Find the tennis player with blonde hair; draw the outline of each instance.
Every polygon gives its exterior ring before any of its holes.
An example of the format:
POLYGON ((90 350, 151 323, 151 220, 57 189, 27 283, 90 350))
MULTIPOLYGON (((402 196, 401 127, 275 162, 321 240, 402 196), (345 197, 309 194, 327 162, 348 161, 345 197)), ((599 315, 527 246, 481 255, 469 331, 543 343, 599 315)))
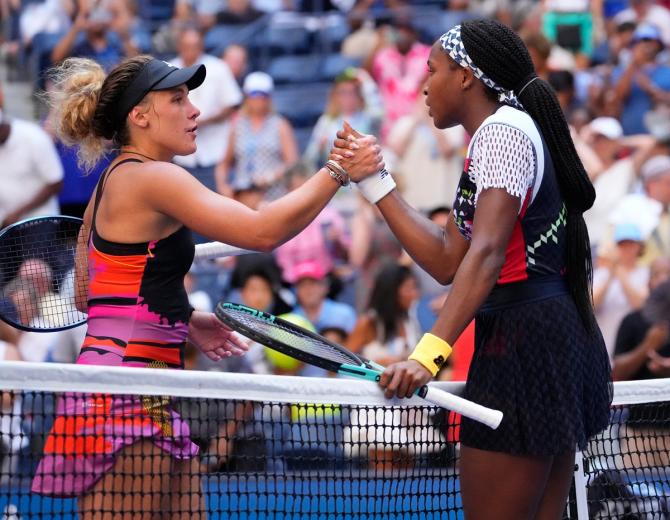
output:
MULTIPOLYGON (((85 290, 86 300, 77 304, 88 312, 87 332, 77 364, 182 369, 186 341, 193 344, 214 360, 243 353, 246 347, 211 314, 194 311, 189 305, 183 282, 195 253, 190 231, 246 249, 269 251, 297 234, 312 221, 341 186, 348 183, 347 173, 332 161, 315 173, 302 187, 256 211, 207 189, 184 169, 170 162, 174 156, 194 153, 199 110, 189 102, 188 92, 201 84, 206 74, 203 65, 180 69, 146 55, 125 60, 106 76, 100 65, 86 59, 70 58, 54 70, 54 127, 63 142, 80 144, 82 162, 91 166, 111 142, 118 155, 101 178, 84 216, 78 252, 88 256, 88 272, 77 272, 77 285, 85 290)), ((57 415, 31 489, 52 496, 77 496, 80 519, 139 518, 206 518, 195 458, 197 448, 190 438, 188 425, 176 413, 168 399, 132 396, 66 394, 57 404, 57 415)), ((347 172, 355 180, 384 168, 375 139, 367 140, 357 163, 347 172)))

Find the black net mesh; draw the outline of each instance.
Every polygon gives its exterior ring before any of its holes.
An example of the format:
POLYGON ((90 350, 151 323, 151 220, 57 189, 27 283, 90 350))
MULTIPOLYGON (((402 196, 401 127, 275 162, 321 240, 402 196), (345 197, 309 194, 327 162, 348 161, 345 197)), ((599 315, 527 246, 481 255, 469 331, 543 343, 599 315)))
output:
POLYGON ((430 407, 383 408, 362 406, 293 404, 249 401, 242 399, 211 399, 69 394, 4 391, 0 459, 0 514, 16 514, 6 518, 51 518, 122 518, 124 514, 146 515, 159 512, 155 518, 169 518, 176 513, 188 513, 190 518, 347 518, 457 518, 459 514, 458 482, 455 477, 456 445, 446 439, 454 434, 455 421, 445 411, 430 407), (69 400, 82 414, 61 416, 63 400, 69 400))
MULTIPOLYGON (((342 399, 333 399, 333 404, 311 404, 313 397, 336 396, 351 389, 352 401, 360 401, 355 393, 367 383, 355 381, 183 372, 168 387, 159 381, 166 370, 149 379, 143 369, 116 369, 127 376, 129 389, 151 385, 153 395, 128 394, 129 390, 95 394, 72 391, 83 379, 89 387, 98 383, 104 371, 92 372, 63 365, 46 365, 14 378, 20 388, 27 388, 42 375, 55 380, 54 390, 0 390, 0 520, 95 518, 234 518, 238 519, 283 518, 320 519, 371 518, 463 518, 458 474, 459 418, 449 411, 413 403, 385 407, 379 397, 368 404, 341 404, 342 399), (195 389, 205 396, 218 389, 228 397, 178 397, 195 389)), ((627 519, 661 519, 670 518, 670 401, 611 407, 611 423, 607 430, 592 440, 583 455, 583 471, 577 471, 563 518, 627 519)), ((5 364, 0 369, 3 378, 27 363, 5 364)), ((13 388, 0 378, 0 387, 13 388)), ((650 394, 650 401, 658 400, 657 392, 650 394)), ((670 397, 670 384, 663 388, 670 397)), ((35 387, 46 388, 41 380, 35 387)))
POLYGON ((670 400, 624 406, 614 406, 611 411, 610 427, 600 435, 592 439, 584 455, 584 472, 587 483, 587 495, 589 518, 600 519, 635 519, 646 520, 670 518, 670 400))

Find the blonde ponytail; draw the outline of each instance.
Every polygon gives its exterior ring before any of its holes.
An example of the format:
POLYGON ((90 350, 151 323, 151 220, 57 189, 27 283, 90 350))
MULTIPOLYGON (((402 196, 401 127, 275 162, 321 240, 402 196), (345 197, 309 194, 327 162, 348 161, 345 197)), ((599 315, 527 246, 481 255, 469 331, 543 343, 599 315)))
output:
POLYGON ((50 78, 53 83, 53 88, 46 94, 51 109, 50 116, 50 121, 57 135, 63 143, 70 146, 78 145, 78 163, 86 171, 90 171, 106 152, 106 139, 95 130, 94 120, 102 88, 106 75, 101 66, 93 60, 82 58, 68 58, 50 71, 50 78))

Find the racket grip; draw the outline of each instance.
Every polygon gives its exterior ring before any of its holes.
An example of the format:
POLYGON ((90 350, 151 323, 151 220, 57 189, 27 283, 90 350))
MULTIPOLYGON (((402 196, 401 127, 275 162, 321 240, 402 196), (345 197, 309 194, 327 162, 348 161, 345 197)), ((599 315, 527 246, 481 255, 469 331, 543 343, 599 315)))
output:
POLYGON ((489 408, 465 399, 445 391, 425 385, 417 392, 419 396, 432 403, 460 414, 464 416, 482 423, 493 429, 497 429, 503 418, 503 414, 501 411, 489 408))
POLYGON ((194 261, 202 261, 221 257, 242 255, 243 254, 254 253, 255 251, 240 248, 220 242, 210 242, 196 245, 194 261))

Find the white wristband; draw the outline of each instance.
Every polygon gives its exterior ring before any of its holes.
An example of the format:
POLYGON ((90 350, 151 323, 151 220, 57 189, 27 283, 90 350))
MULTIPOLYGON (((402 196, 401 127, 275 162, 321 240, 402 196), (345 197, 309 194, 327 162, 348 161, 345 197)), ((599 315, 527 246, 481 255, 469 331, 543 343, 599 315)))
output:
POLYGON ((391 175, 386 169, 382 169, 381 171, 362 180, 357 183, 357 187, 363 195, 370 203, 375 204, 393 190, 397 186, 391 175))

